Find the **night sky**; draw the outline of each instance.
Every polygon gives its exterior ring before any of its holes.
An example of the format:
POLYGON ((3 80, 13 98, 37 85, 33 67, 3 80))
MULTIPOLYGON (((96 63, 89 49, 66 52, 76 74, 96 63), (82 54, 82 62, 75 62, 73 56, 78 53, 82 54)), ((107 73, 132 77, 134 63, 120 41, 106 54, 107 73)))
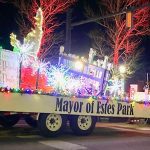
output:
POLYGON ((1 45, 4 47, 2 48, 9 49, 11 48, 9 40, 9 36, 11 32, 17 32, 18 28, 17 27, 16 20, 15 22, 17 11, 13 5, 5 4, 0 3, 0 45, 1 45))
MULTIPOLYGON (((4 4, 0 3, 0 45, 1 45, 6 49, 12 49, 9 42, 9 36, 11 32, 13 32, 17 33, 18 31, 18 27, 16 23, 16 18, 17 12, 16 8, 9 4, 4 4)), ((93 29, 97 26, 96 23, 90 23, 88 24, 83 25, 73 28, 72 31, 72 45, 71 53, 80 54, 86 56, 88 55, 88 52, 91 46, 91 41, 88 36, 89 31, 93 29)), ((149 38, 148 36, 143 38, 142 42, 140 47, 142 47, 145 49, 142 55, 141 60, 141 61, 144 65, 145 72, 149 72, 150 74, 150 36, 149 38)), ((80 21, 87 18, 84 15, 84 2, 86 1, 87 3, 87 0, 78 0, 80 1, 74 5, 73 8, 72 22, 80 21)), ((94 8, 94 1, 90 1, 94 8)), ((63 28, 64 28, 65 31, 65 27, 60 27, 63 28)))

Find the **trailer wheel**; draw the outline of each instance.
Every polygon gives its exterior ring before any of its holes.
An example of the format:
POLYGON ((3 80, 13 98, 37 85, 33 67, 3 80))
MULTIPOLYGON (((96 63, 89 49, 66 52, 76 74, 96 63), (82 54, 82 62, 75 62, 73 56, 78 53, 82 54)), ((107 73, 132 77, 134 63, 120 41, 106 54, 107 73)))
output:
POLYGON ((74 134, 78 135, 82 135, 83 136, 91 134, 95 127, 95 126, 97 119, 96 117, 90 116, 72 116, 70 119, 70 128, 73 130, 74 134))
POLYGON ((41 135, 45 136, 46 137, 52 137, 57 136, 63 133, 64 130, 66 126, 67 119, 65 115, 53 114, 40 114, 38 121, 38 127, 40 131, 41 135))
POLYGON ((24 118, 25 122, 32 127, 35 128, 37 127, 37 120, 36 120, 30 115, 26 115, 24 118))
POLYGON ((147 124, 150 124, 150 119, 148 119, 147 122, 147 124))
POLYGON ((17 123, 20 119, 20 115, 16 114, 15 115, 11 115, 3 116, 0 117, 0 123, 3 127, 8 128, 10 128, 16 124, 17 124, 17 123))

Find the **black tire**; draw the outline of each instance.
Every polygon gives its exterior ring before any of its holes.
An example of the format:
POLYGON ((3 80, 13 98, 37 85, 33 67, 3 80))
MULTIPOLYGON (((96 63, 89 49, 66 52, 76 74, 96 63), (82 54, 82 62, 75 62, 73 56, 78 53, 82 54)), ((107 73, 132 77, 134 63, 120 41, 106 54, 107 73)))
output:
POLYGON ((3 116, 1 114, 0 119, 0 123, 3 127, 8 128, 10 128, 16 124, 17 124, 17 123, 20 119, 20 115, 16 114, 15 115, 11 115, 3 116))
POLYGON ((67 118, 65 115, 53 114, 40 114, 39 116, 38 123, 38 127, 40 131, 40 133, 42 136, 49 137, 55 137, 62 134, 63 133, 65 128, 66 128, 67 118))
POLYGON ((88 135, 92 133, 95 127, 96 121, 97 121, 97 117, 91 116, 82 116, 74 115, 76 116, 72 116, 70 119, 70 127, 74 133, 75 135, 79 135, 84 136, 88 135))
POLYGON ((37 120, 36 120, 30 115, 26 115, 24 118, 25 122, 32 127, 35 128, 37 127, 37 120))
POLYGON ((148 123, 150 126, 150 119, 148 119, 147 121, 147 125, 148 123))

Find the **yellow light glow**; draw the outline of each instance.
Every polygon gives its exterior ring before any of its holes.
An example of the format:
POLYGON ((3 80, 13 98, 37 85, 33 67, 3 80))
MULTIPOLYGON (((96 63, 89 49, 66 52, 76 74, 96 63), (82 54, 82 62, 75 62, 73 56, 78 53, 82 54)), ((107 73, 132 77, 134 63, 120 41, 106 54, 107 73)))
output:
POLYGON ((75 68, 80 71, 83 69, 83 63, 80 61, 76 61, 75 64, 75 68))
POLYGON ((91 96, 88 100, 89 103, 92 103, 93 99, 91 96))
POLYGON ((119 67, 120 74, 121 73, 125 73, 126 71, 126 67, 122 65, 119 67))

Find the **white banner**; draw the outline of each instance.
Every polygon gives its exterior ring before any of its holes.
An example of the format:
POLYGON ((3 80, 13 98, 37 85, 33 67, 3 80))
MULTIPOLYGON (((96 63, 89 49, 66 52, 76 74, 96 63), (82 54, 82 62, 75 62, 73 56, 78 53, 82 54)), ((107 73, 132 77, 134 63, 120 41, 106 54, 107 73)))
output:
POLYGON ((63 97, 59 97, 44 95, 34 95, 22 94, 8 93, 10 94, 4 93, 0 93, 0 111, 6 111, 23 112, 27 112, 48 113, 68 114, 81 115, 85 115, 100 116, 104 116, 125 117, 131 117, 146 118, 150 118, 150 104, 140 104, 135 102, 133 103, 122 102, 116 101, 112 101, 106 102, 108 101, 103 100, 83 99, 75 98, 63 97))
POLYGON ((19 54, 13 52, 8 50, 1 50, 0 53, 0 86, 3 87, 19 88, 19 54))

